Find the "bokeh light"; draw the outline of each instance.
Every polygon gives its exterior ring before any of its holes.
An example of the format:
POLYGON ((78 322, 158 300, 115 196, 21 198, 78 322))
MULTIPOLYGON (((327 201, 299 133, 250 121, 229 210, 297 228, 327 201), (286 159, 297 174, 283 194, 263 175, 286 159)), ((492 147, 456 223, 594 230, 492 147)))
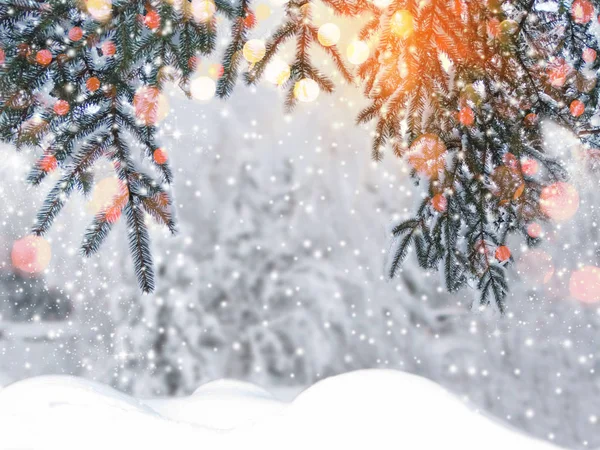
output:
POLYGON ((557 182, 542 189, 540 200, 540 207, 543 213, 556 222, 565 222, 572 218, 578 211, 580 201, 578 192, 576 188, 570 184, 562 182, 557 182))
POLYGON ((122 182, 115 176, 111 176, 103 179, 96 183, 93 190, 91 199, 86 206, 87 211, 92 214, 96 214, 105 209, 111 206, 115 199, 125 188, 122 182))
POLYGON ((111 18, 112 14, 112 0, 85 0, 86 8, 91 17, 97 21, 104 22, 111 18))
POLYGON ((339 41, 341 34, 340 28, 336 24, 332 23, 326 23, 321 26, 318 30, 318 39, 321 44, 326 47, 336 45, 339 41))
POLYGON ((191 80, 190 84, 190 92, 192 97, 197 100, 202 101, 208 101, 214 97, 216 90, 216 84, 214 80, 209 77, 203 76, 191 80))
POLYGON ((259 39, 251 39, 244 44, 243 51, 243 55, 246 60, 251 63, 255 63, 260 61, 264 56, 266 52, 266 49, 264 41, 259 39))
POLYGON ((216 11, 216 6, 213 0, 192 0, 191 5, 192 14, 196 22, 200 23, 204 23, 210 21, 214 15, 216 11))
POLYGON ((286 82, 289 79, 291 71, 290 72, 290 67, 284 60, 277 58, 273 58, 267 65, 265 69, 264 75, 266 80, 271 83, 279 86, 286 82))
POLYGON ((348 45, 347 50, 347 58, 352 64, 357 65, 364 63, 368 59, 370 51, 368 46, 365 42, 361 41, 353 41, 348 45))
POLYGON ((308 78, 304 78, 295 83, 294 90, 294 95, 296 99, 302 102, 311 102, 317 99, 320 89, 317 83, 313 80, 308 78))
POLYGON ((535 285, 546 284, 552 279, 555 269, 551 255, 544 251, 539 249, 531 249, 521 254, 516 266, 519 274, 527 281, 535 285))
POLYGON ((51 258, 51 246, 45 238, 33 235, 29 235, 16 241, 13 245, 11 253, 11 260, 14 268, 26 273, 33 274, 37 274, 43 272, 49 265, 51 258))
POLYGON ((580 269, 573 272, 570 279, 569 286, 570 295, 574 298, 585 303, 593 303, 600 302, 600 268, 593 266, 585 266, 580 269))

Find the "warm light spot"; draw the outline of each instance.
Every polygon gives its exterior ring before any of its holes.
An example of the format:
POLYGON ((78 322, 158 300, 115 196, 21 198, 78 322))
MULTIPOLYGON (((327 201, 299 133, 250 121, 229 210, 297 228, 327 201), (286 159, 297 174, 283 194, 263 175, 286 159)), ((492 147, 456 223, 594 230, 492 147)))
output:
POLYGON ((430 178, 437 178, 444 169, 445 165, 446 147, 443 141, 435 134, 428 133, 421 136, 414 141, 410 147, 408 154, 408 162, 417 172, 430 178))
POLYGON ((126 187, 118 178, 113 176, 114 177, 108 177, 101 180, 95 185, 93 190, 91 200, 87 203, 86 208, 88 212, 95 215, 96 214, 112 205, 116 197, 122 194, 126 187))
POLYGON ((593 63, 596 59, 597 55, 597 53, 594 49, 590 48, 586 48, 582 54, 583 61, 589 64, 593 63))
POLYGON ((527 226, 527 233, 531 238, 535 239, 539 237, 542 233, 542 228, 540 224, 536 223, 532 223, 527 226))
POLYGON ((459 120, 462 125, 469 127, 473 125, 475 121, 475 116, 473 110, 469 107, 465 107, 460 110, 459 115, 459 120))
POLYGON ((261 3, 256 6, 255 13, 257 19, 260 20, 265 20, 269 18, 272 12, 270 6, 265 3, 261 3))
POLYGON ((391 0, 371 0, 372 3, 377 7, 381 9, 387 8, 391 3, 391 0))
POLYGON ((575 117, 579 117, 584 114, 585 110, 585 104, 579 100, 573 100, 571 104, 570 105, 570 110, 571 114, 575 117))
POLYGON ((91 17, 97 21, 103 22, 111 18, 112 12, 112 0, 85 0, 86 8, 91 17))
POLYGON ((516 266, 519 274, 532 284, 544 284, 549 282, 554 275, 555 269, 551 256, 545 251, 537 249, 533 249, 523 253, 517 262, 516 266))
POLYGON ((208 101, 214 97, 216 90, 216 84, 214 80, 210 78, 205 76, 201 76, 192 80, 190 83, 190 93, 193 98, 200 101, 208 101))
POLYGON ((600 302, 600 268, 593 266, 585 266, 580 269, 573 272, 570 279, 569 288, 571 296, 580 301, 586 303, 593 303, 600 302))
POLYGON ((326 23, 321 26, 318 30, 318 39, 321 44, 326 47, 336 45, 339 41, 341 35, 340 28, 336 24, 330 23, 326 23))
POLYGON ((266 80, 271 83, 279 86, 286 82, 290 76, 290 66, 284 61, 280 59, 274 58, 266 66, 264 75, 266 80))
POLYGON ((138 89, 134 97, 133 103, 136 117, 141 121, 147 125, 153 125, 165 119, 169 111, 169 106, 167 97, 157 88, 152 86, 144 86, 138 89))
POLYGON ((47 240, 42 237, 33 235, 29 235, 16 241, 13 245, 11 253, 11 258, 13 267, 21 271, 32 274, 41 273, 47 268, 51 259, 51 247, 47 240))
POLYGON ((511 256, 511 253, 509 247, 503 245, 498 247, 495 252, 495 257, 499 262, 503 262, 508 260, 511 256))
POLYGON ((264 56, 266 52, 266 49, 264 41, 259 39, 251 39, 244 44, 243 51, 243 55, 246 60, 251 63, 255 63, 260 61, 264 56))
POLYGON ((304 78, 295 83, 293 92, 296 99, 302 102, 311 102, 317 99, 320 92, 320 89, 317 83, 313 80, 308 78, 304 78))
POLYGON ((540 200, 540 207, 543 213, 555 221, 560 222, 564 222, 572 218, 576 213, 579 207, 579 194, 575 187, 567 183, 562 182, 558 182, 542 189, 540 200))
POLYGON ((444 212, 446 211, 448 202, 446 198, 443 194, 437 194, 432 198, 431 203, 434 209, 435 210, 439 212, 444 212))
POLYGON ((407 10, 399 10, 394 13, 390 19, 390 31, 397 36, 401 38, 406 39, 413 34, 414 30, 414 19, 411 13, 407 10))
POLYGON ((213 0, 192 0, 191 5, 192 14, 196 22, 200 23, 204 23, 210 21, 214 15, 216 11, 216 6, 213 0))
POLYGON ((537 161, 533 159, 526 159, 521 162, 522 173, 525 175, 530 176, 531 176, 535 175, 538 171, 539 169, 539 165, 537 161))
POLYGON ((214 80, 217 80, 223 75, 224 71, 224 69, 222 65, 218 63, 214 63, 209 66, 208 73, 210 75, 208 76, 214 80))
POLYGON ((348 59, 351 63, 355 65, 359 65, 363 63, 368 59, 370 51, 368 46, 365 42, 361 41, 354 41, 348 45, 347 50, 347 55, 348 59))

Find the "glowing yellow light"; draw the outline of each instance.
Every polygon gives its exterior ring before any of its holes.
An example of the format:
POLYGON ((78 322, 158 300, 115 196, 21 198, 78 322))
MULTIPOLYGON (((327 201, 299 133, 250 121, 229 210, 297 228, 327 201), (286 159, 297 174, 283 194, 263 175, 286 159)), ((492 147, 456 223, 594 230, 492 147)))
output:
POLYGON ((340 30, 338 26, 332 23, 326 23, 319 28, 318 33, 318 40, 322 45, 327 47, 332 46, 338 43, 341 34, 340 30))
POLYGON ((259 39, 251 39, 244 44, 243 51, 243 55, 246 60, 251 63, 255 63, 260 61, 264 56, 266 51, 265 42, 259 39))
POLYGON ((284 83, 289 79, 290 75, 290 66, 284 61, 280 59, 272 59, 267 65, 265 69, 265 79, 271 83, 278 85, 282 85, 284 83))
POLYGON ((347 50, 347 56, 349 61, 353 64, 358 65, 364 63, 368 59, 370 50, 368 46, 365 42, 361 41, 354 41, 348 45, 347 50))
POLYGON ((201 76, 191 81, 190 86, 190 92, 193 98, 200 101, 207 101, 213 98, 215 94, 216 90, 216 84, 214 80, 210 78, 205 76, 201 76))
POLYGON ((92 18, 98 21, 103 22, 107 20, 111 17, 112 13, 112 0, 85 0, 85 4, 88 12, 92 18))
POLYGON ((192 0, 191 5, 192 14, 196 22, 200 23, 204 23, 210 21, 214 15, 216 11, 216 6, 213 0, 192 0))
POLYGON ((269 18, 272 12, 270 6, 265 3, 261 3, 256 6, 255 13, 255 15, 258 20, 265 20, 269 18))
POLYGON ((395 12, 392 16, 390 20, 390 29, 392 33, 404 39, 408 38, 414 31, 414 20, 412 14, 407 10, 400 10, 395 12))
POLYGON ((317 99, 320 89, 317 83, 313 80, 308 78, 304 78, 295 83, 294 90, 294 95, 296 99, 302 102, 311 102, 317 99))

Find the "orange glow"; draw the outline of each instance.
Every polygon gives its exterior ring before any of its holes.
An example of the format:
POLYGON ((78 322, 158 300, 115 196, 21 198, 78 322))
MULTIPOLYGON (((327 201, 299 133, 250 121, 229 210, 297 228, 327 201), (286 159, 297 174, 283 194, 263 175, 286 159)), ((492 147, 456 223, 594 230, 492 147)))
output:
POLYGON ((446 147, 443 141, 435 134, 428 133, 421 136, 414 141, 411 146, 408 155, 408 162, 417 172, 430 178, 437 178, 440 172, 444 170, 445 166, 446 147))
POLYGON ((532 238, 538 238, 542 233, 542 226, 537 223, 532 223, 527 226, 527 234, 532 238))
POLYGON ((434 209, 439 212, 445 212, 447 208, 447 204, 448 204, 446 197, 442 194, 437 194, 432 198, 431 202, 434 209))
POLYGON ((593 266, 585 266, 580 269, 572 273, 569 284, 569 288, 571 296, 580 301, 586 303, 593 303, 600 302, 600 268, 593 266))
POLYGON ((473 125, 475 121, 475 116, 473 110, 469 107, 465 107, 460 110, 459 115, 459 119, 461 124, 465 126, 469 127, 473 125))
POLYGON ((585 111, 585 107, 584 103, 579 100, 574 100, 570 105, 570 110, 571 114, 575 117, 580 117, 585 111))
POLYGON ((531 176, 535 175, 538 171, 539 169, 539 165, 537 161, 533 159, 527 159, 523 161, 522 160, 521 165, 522 171, 524 175, 531 176))
POLYGON ((21 271, 31 274, 41 273, 48 267, 51 257, 51 247, 47 240, 42 237, 33 235, 29 235, 16 241, 13 245, 11 257, 13 267, 21 271))
POLYGON ((413 34, 414 30, 414 19, 411 13, 407 10, 399 10, 394 13, 390 19, 390 31, 397 36, 401 38, 406 39, 413 34))
POLYGON ((579 194, 575 187, 567 183, 562 182, 558 182, 542 189, 540 200, 540 206, 543 213, 556 222, 565 222, 572 218, 576 213, 579 207, 579 194))
POLYGON ((116 177, 108 177, 99 181, 94 188, 91 199, 86 206, 86 208, 90 213, 95 214, 111 206, 116 198, 122 194, 128 192, 127 188, 122 181, 121 181, 116 177))
POLYGON ((45 172, 49 172, 54 171, 57 167, 58 163, 56 157, 53 155, 46 155, 40 160, 39 164, 41 169, 45 172))
POLYGON ((167 116, 169 109, 167 97, 162 94, 158 88, 150 86, 144 86, 139 88, 134 97, 133 104, 136 117, 141 121, 147 125, 153 125, 163 120, 167 116))
POLYGON ((572 69, 562 58, 558 58, 548 65, 547 74, 551 85, 555 87, 560 87, 564 86, 569 75, 572 69))
POLYGON ((507 260, 511 257, 511 253, 509 248, 506 246, 501 246, 497 248, 495 253, 495 257, 498 261, 503 262, 507 260))

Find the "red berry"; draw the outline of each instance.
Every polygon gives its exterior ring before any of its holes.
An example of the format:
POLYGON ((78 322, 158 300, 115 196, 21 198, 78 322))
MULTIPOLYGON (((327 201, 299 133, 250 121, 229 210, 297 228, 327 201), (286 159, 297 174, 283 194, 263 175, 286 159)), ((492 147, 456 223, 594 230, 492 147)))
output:
POLYGON ((80 40, 83 36, 83 30, 79 27, 75 27, 71 28, 68 33, 68 36, 70 40, 75 42, 80 40))
POLYGON ((521 166, 523 174, 528 176, 532 176, 536 174, 538 172, 539 166, 537 161, 533 159, 528 159, 521 162, 521 166))
POLYGON ((94 92, 99 89, 100 85, 100 80, 96 77, 91 77, 86 81, 86 85, 87 89, 91 92, 94 92))
POLYGON ((36 55, 36 62, 41 65, 43 66, 47 66, 51 63, 52 59, 52 55, 50 51, 46 49, 45 49, 38 51, 36 55))
POLYGON ((1 47, 0 50, 0 65, 4 64, 5 60, 5 53, 3 49, 1 47))
POLYGON ((154 160, 157 164, 162 165, 166 163, 168 159, 167 153, 164 149, 159 148, 154 151, 153 156, 154 160))
POLYGON ((147 12, 147 13, 144 17, 143 21, 146 26, 153 31, 159 28, 161 21, 160 15, 159 15, 157 11, 153 10, 151 10, 147 12))
POLYGON ((58 164, 57 165, 57 160, 55 156, 53 155, 46 155, 40 160, 39 164, 41 169, 45 172, 50 172, 56 169, 58 164))
POLYGON ((592 3, 588 0, 575 0, 572 5, 571 12, 573 19, 576 23, 583 24, 590 22, 594 14, 594 7, 592 3))
POLYGON ((111 41, 106 41, 102 44, 101 49, 104 56, 109 57, 113 56, 116 52, 116 45, 111 41))
POLYGON ((447 208, 447 204, 448 204, 446 197, 442 194, 437 194, 432 198, 431 202, 434 209, 439 212, 445 212, 447 208))
POLYGON ((64 116, 65 115, 69 112, 70 108, 70 106, 68 102, 64 100, 58 100, 54 105, 53 109, 56 114, 60 116, 64 116))
POLYGON ((585 107, 584 103, 579 100, 575 100, 571 103, 570 107, 570 111, 571 113, 574 117, 578 117, 582 115, 585 111, 585 107))
POLYGON ((465 126, 472 126, 474 122, 475 118, 475 116, 473 110, 469 107, 465 107, 460 110, 459 117, 460 123, 465 126))
POLYGON ((503 262, 509 259, 511 255, 510 249, 506 246, 501 246, 497 248, 495 253, 495 257, 498 261, 503 262))
POLYGON ((527 226, 527 234, 532 238, 537 238, 541 235, 542 231, 542 226, 537 223, 532 223, 527 226))

